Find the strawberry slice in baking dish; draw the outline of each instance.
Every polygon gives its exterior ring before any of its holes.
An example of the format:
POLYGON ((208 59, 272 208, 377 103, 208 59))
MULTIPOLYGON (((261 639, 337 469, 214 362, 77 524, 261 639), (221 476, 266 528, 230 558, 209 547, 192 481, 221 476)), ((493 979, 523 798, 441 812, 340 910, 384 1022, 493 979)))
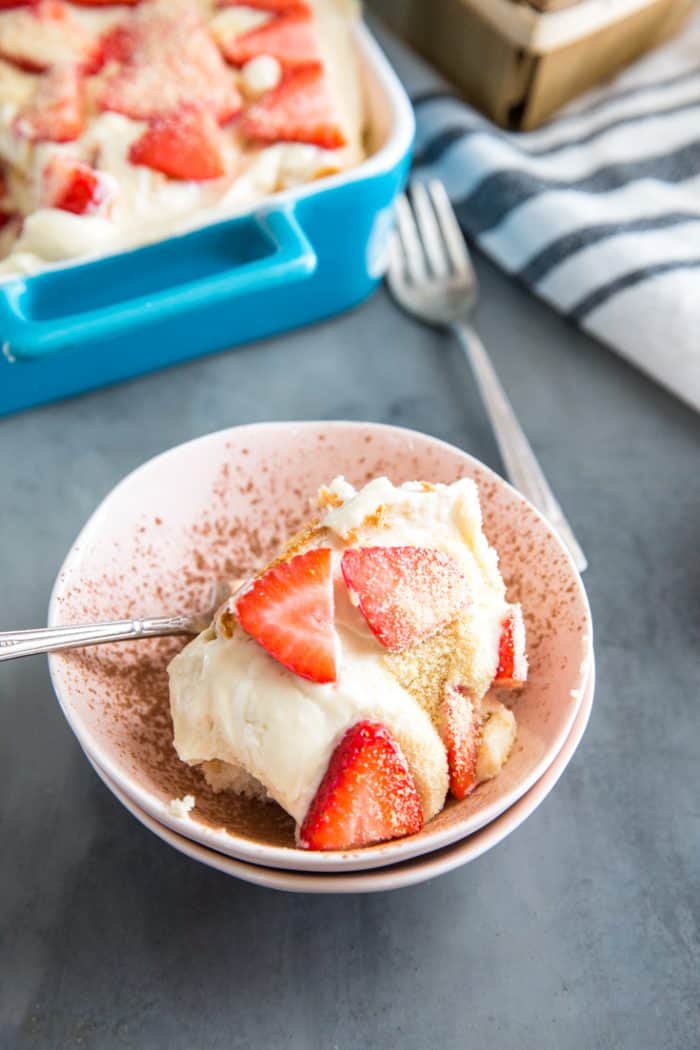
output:
POLYGON ((235 610, 239 623, 274 659, 299 676, 320 684, 335 682, 337 675, 337 638, 334 625, 334 605, 331 552, 327 547, 308 551, 271 567, 236 599, 235 610))
POLYGON ((393 651, 404 649, 429 637, 455 618, 469 603, 470 597, 467 582, 456 561, 448 555, 435 549, 406 546, 390 547, 350 548, 344 552, 341 562, 341 570, 352 599, 359 607, 370 629, 382 646, 393 651))
POLYGON ((99 37, 89 31, 74 17, 69 5, 58 0, 40 0, 29 5, 0 13, 0 57, 28 71, 41 72, 53 66, 64 63, 79 64, 85 72, 93 72, 101 65, 102 53, 99 37))
POLYGON ((346 139, 322 69, 318 67, 305 67, 288 73, 279 85, 246 110, 240 121, 241 131, 250 138, 266 142, 290 141, 311 144, 328 149, 336 149, 346 145, 346 139))
POLYGON ((217 46, 193 7, 178 8, 177 18, 156 0, 150 0, 133 14, 128 23, 117 26, 102 39, 105 60, 118 65, 107 76, 98 97, 98 104, 102 109, 118 112, 133 119, 147 119, 164 115, 186 105, 209 109, 221 124, 230 119, 241 109, 241 101, 232 72, 227 66, 217 46))
POLYGON ((73 141, 81 135, 85 126, 85 103, 83 78, 78 67, 74 65, 60 65, 43 74, 39 79, 33 100, 19 112, 14 125, 16 132, 31 141, 47 141, 59 143, 73 141))
POLYGON ((424 822, 422 805, 406 760, 395 739, 383 725, 369 721, 361 721, 347 730, 331 757, 328 767, 300 829, 299 841, 302 848, 318 850, 341 850, 357 848, 415 833, 421 829, 424 822))
POLYGON ((42 205, 48 207, 52 207, 79 215, 93 215, 101 211, 113 195, 114 191, 109 177, 97 171, 89 165, 73 158, 57 153, 49 161, 43 170, 42 189, 42 205))
POLYGON ((308 3, 303 0, 217 0, 216 8, 241 7, 246 7, 277 14, 300 10, 311 13, 311 9, 308 3))
POLYGON ((146 131, 132 145, 129 152, 129 160, 136 165, 145 165, 172 178, 201 181, 221 177, 226 172, 222 144, 222 132, 214 117, 206 110, 190 106, 183 106, 172 113, 152 118, 146 131))
POLYGON ((499 644, 499 661, 494 684, 502 688, 518 688, 526 683, 528 675, 528 662, 526 652, 526 635, 522 609, 519 603, 509 606, 509 611, 502 624, 501 634, 499 644))
POLYGON ((286 13, 276 16, 261 26, 231 37, 219 36, 219 43, 225 58, 233 65, 240 66, 261 55, 267 55, 276 59, 285 70, 301 66, 320 65, 321 59, 317 34, 310 11, 293 8, 286 13))

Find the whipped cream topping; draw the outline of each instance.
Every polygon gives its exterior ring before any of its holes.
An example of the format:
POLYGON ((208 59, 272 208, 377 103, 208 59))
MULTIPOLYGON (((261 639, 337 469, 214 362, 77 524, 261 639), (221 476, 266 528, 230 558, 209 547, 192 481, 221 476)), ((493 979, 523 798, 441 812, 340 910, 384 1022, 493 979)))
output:
POLYGON ((507 606, 496 555, 483 534, 478 492, 472 480, 464 479, 449 485, 404 484, 396 487, 386 478, 375 479, 358 492, 341 477, 319 493, 323 510, 319 529, 304 547, 329 546, 333 552, 339 660, 337 682, 324 685, 306 681, 284 668, 239 627, 230 638, 213 626, 184 648, 169 666, 175 749, 182 760, 195 765, 215 759, 242 769, 262 783, 268 794, 301 823, 325 772, 334 749, 348 728, 365 717, 383 723, 397 740, 411 768, 427 820, 442 809, 448 785, 445 749, 430 716, 415 696, 401 684, 359 610, 353 604, 337 569, 343 550, 350 546, 412 546, 436 548, 454 557, 469 582, 472 598, 466 621, 474 649, 478 651, 477 677, 488 685, 496 672, 501 625, 507 606))
MULTIPOLYGON (((18 273, 32 273, 59 262, 114 253, 242 213, 274 193, 356 165, 363 159, 363 99, 349 27, 355 6, 340 0, 307 0, 312 5, 329 85, 348 144, 333 151, 308 144, 282 142, 263 147, 242 140, 234 123, 224 129, 227 175, 207 181, 174 180, 155 170, 129 162, 129 149, 148 124, 114 113, 94 110, 85 132, 76 140, 65 144, 28 142, 15 129, 16 117, 34 95, 38 78, 0 59, 0 165, 5 167, 6 194, 2 209, 25 216, 22 232, 12 227, 0 241, 0 278, 18 273), (114 190, 98 215, 69 215, 54 208, 40 207, 43 175, 48 160, 57 153, 89 163, 108 178, 114 190)), ((196 7, 213 35, 229 39, 264 24, 274 16, 271 12, 240 6, 215 10, 207 0, 199 0, 196 7)), ((230 72, 249 102, 278 85, 282 73, 279 62, 271 55, 259 55, 238 72, 230 72)), ((132 10, 124 7, 71 7, 71 17, 93 33, 103 32, 132 10)), ((170 9, 175 2, 187 5, 195 0, 148 0, 170 9)), ((92 78, 91 93, 97 90, 102 74, 92 78)), ((0 11, 0 29, 5 17, 0 11)))

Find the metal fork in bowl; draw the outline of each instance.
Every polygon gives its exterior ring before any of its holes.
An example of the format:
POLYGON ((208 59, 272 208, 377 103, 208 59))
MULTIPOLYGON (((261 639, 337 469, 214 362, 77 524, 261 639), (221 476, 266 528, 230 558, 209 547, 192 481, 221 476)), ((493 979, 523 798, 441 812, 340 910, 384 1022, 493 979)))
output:
POLYGON ((431 325, 448 329, 457 337, 469 361, 491 423, 507 473, 512 483, 548 520, 568 550, 580 573, 587 567, 587 560, 550 487, 517 418, 486 351, 471 322, 478 298, 478 287, 467 246, 443 184, 436 179, 426 183, 414 182, 410 189, 411 202, 403 193, 396 200, 396 234, 393 238, 387 279, 390 290, 399 305, 410 314, 431 325))
POLYGON ((200 612, 149 618, 130 619, 100 623, 69 625, 16 631, 0 632, 0 662, 27 656, 61 651, 106 643, 172 635, 195 635, 206 629, 212 621, 215 614, 232 592, 232 586, 223 580, 213 583, 209 608, 200 612))

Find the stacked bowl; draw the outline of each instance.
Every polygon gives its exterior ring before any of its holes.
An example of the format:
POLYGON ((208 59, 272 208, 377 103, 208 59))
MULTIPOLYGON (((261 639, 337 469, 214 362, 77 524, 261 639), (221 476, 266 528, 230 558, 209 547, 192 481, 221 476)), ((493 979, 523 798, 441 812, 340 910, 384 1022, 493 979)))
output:
POLYGON ((447 483, 468 475, 479 485, 486 535, 498 551, 510 600, 522 602, 527 624, 530 673, 526 687, 512 698, 519 725, 514 752, 501 773, 462 801, 453 800, 416 835, 363 849, 324 853, 296 848, 292 820, 276 805, 209 791, 200 773, 180 762, 173 748, 165 667, 184 639, 155 639, 57 654, 49 658, 52 680, 61 706, 84 751, 105 784, 139 821, 176 849, 211 867, 259 885, 300 892, 367 892, 408 886, 458 867, 485 852, 521 824, 554 787, 582 738, 594 698, 594 666, 590 612, 580 577, 553 531, 533 507, 493 472, 460 450, 424 434, 366 422, 263 423, 223 430, 172 449, 134 471, 109 494, 85 526, 68 555, 54 587, 49 614, 50 625, 151 615, 206 607, 215 580, 241 578, 255 570, 308 517, 317 487, 340 474, 357 486, 381 474, 397 483, 416 479, 447 483), (176 801, 189 794, 196 800, 189 813, 176 801))

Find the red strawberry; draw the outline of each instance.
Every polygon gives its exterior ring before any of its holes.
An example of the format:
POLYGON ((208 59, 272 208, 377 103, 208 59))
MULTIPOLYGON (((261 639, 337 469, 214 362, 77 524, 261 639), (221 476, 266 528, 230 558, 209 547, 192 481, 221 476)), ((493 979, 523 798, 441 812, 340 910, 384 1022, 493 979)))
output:
POLYGON ((528 662, 526 652, 526 638, 524 620, 520 603, 509 606, 509 612, 503 622, 501 635, 499 643, 499 661, 494 684, 504 688, 518 688, 526 682, 528 675, 528 662))
POLYGON ((424 823, 422 805, 406 760, 396 741, 383 725, 362 720, 348 730, 332 754, 328 767, 300 829, 300 845, 304 848, 318 850, 342 850, 360 847, 414 833, 421 829, 424 823))
POLYGON ((336 682, 336 637, 334 625, 334 604, 330 549, 324 548, 311 550, 272 567, 236 600, 236 610, 241 626, 278 661, 299 676, 318 683, 336 682))
POLYGON ((58 64, 67 63, 79 64, 85 71, 94 71, 101 63, 101 51, 99 39, 79 22, 72 13, 69 6, 59 0, 40 0, 23 8, 8 12, 0 18, 0 56, 26 70, 40 72, 58 64))
POLYGON ((277 59, 284 68, 292 68, 300 66, 316 65, 320 64, 320 55, 316 31, 310 11, 293 8, 286 13, 275 17, 261 26, 221 42, 222 50, 226 59, 233 64, 239 66, 262 54, 269 55, 277 59))
POLYGON ((129 159, 133 164, 148 166, 173 178, 201 181, 220 177, 226 173, 222 148, 222 133, 214 117, 205 110, 182 105, 178 110, 160 117, 152 118, 148 128, 130 148, 129 159))
POLYGON ((479 729, 471 701, 456 688, 448 686, 440 710, 440 726, 442 738, 446 748, 450 780, 450 791, 455 798, 463 799, 472 791, 476 784, 476 769, 479 729))
POLYGON ((311 9, 305 0, 218 0, 216 7, 221 8, 236 6, 243 6, 279 14, 291 11, 303 10, 310 13, 311 9))
POLYGON ((128 23, 114 25, 103 34, 101 40, 101 45, 103 60, 105 64, 110 61, 124 63, 128 61, 134 47, 134 35, 128 23))
POLYGON ((427 638, 456 617, 470 600, 467 583, 454 558, 434 549, 404 546, 393 547, 352 548, 345 551, 341 563, 343 577, 373 633, 384 647, 391 650, 400 650, 427 638))
POLYGON ((19 113, 14 126, 19 134, 32 141, 69 142, 81 136, 85 126, 84 113, 84 85, 78 66, 62 65, 50 70, 41 77, 33 101, 19 113))
POLYGON ((85 163, 61 154, 55 154, 44 168, 42 203, 48 207, 52 207, 78 214, 93 214, 99 211, 109 198, 111 191, 103 175, 85 163))
POLYGON ((120 65, 108 75, 97 100, 102 109, 116 111, 134 119, 160 117, 185 105, 209 109, 222 124, 240 110, 241 100, 232 75, 212 38, 201 21, 195 7, 179 5, 176 16, 151 0, 135 13, 125 25, 114 28, 103 38, 103 55, 120 65))
POLYGON ((247 136, 265 141, 295 141, 308 143, 329 149, 339 148, 347 144, 321 68, 317 67, 307 67, 295 70, 287 75, 275 89, 265 94, 261 100, 248 108, 241 120, 241 128, 247 136))

